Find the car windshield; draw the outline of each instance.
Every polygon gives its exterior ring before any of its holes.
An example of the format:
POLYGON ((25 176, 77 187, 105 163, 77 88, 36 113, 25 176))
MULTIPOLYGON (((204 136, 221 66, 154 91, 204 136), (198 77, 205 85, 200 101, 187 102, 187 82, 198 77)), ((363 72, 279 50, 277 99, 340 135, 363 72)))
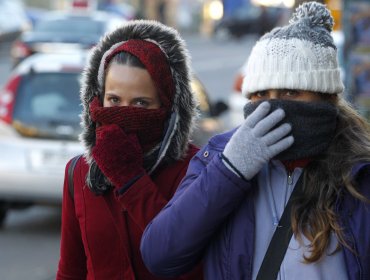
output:
POLYGON ((254 6, 248 7, 250 6, 245 6, 247 7, 243 7, 235 11, 234 16, 237 19, 243 20, 244 19, 252 19, 260 17, 262 12, 261 9, 254 6))
POLYGON ((41 21, 36 25, 34 30, 39 32, 62 33, 71 33, 84 35, 91 34, 99 34, 99 35, 103 33, 103 22, 100 21, 88 20, 80 18, 69 18, 67 19, 49 20, 41 21))
POLYGON ((79 85, 80 73, 32 73, 26 76, 22 79, 16 99, 13 115, 13 122, 18 131, 26 136, 53 139, 65 139, 76 140, 81 129, 79 124, 80 120, 79 116, 81 109, 79 95, 79 85))

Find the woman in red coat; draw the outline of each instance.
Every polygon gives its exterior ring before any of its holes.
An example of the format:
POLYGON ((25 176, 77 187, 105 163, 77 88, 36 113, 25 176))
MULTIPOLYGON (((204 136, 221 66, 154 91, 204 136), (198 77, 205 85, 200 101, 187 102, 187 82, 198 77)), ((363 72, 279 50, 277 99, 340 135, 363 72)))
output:
MULTIPOLYGON (((188 161, 199 150, 188 142, 196 112, 196 103, 191 92, 187 51, 182 40, 176 31, 159 23, 151 21, 132 21, 104 37, 94 49, 84 73, 82 84, 81 97, 83 106, 82 119, 83 132, 80 137, 86 149, 85 154, 78 160, 73 173, 73 194, 69 191, 67 171, 71 162, 67 163, 64 187, 62 217, 61 254, 56 279, 78 279, 127 280, 136 279, 147 280, 160 278, 154 276, 145 268, 139 250, 140 240, 144 229, 151 220, 169 201, 186 172, 188 161)), ((199 264, 193 271, 176 279, 203 279, 199 264)))

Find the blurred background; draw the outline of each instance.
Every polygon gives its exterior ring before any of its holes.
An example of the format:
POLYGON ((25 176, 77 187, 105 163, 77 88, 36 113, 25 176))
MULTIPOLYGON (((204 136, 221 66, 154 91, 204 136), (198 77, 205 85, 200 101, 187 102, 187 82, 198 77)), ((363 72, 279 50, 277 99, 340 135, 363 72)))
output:
MULTIPOLYGON (((77 138, 80 131, 79 79, 90 50, 99 40, 103 34, 132 19, 155 19, 178 29, 190 50, 193 70, 192 87, 199 101, 200 120, 192 139, 199 146, 204 145, 209 137, 239 125, 243 118, 242 109, 246 101, 240 92, 244 71, 244 65, 251 49, 258 38, 273 27, 286 24, 291 14, 297 6, 306 1, 294 0, 112 0, 0 0, 0 279, 9 280, 21 279, 38 280, 55 279, 59 254, 60 224, 60 207, 65 164, 72 156, 83 152, 77 138)), ((333 35, 337 48, 346 90, 345 97, 370 121, 370 0, 322 0, 331 11, 335 19, 333 35)))

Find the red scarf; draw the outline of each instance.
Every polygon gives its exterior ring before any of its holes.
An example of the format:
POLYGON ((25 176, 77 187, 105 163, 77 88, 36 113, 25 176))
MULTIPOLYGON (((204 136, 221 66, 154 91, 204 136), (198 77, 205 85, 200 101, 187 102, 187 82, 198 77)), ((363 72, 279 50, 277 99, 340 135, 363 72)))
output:
POLYGON ((167 118, 167 112, 164 108, 156 109, 148 109, 129 106, 103 107, 96 96, 90 104, 90 112, 92 120, 100 125, 115 124, 122 128, 127 134, 134 134, 137 136, 144 153, 149 151, 157 144, 161 141, 164 131, 164 125, 167 118))
POLYGON ((286 160, 282 161, 285 167, 288 172, 293 172, 296 167, 303 168, 307 166, 312 160, 311 158, 303 158, 305 159, 293 160, 286 160))

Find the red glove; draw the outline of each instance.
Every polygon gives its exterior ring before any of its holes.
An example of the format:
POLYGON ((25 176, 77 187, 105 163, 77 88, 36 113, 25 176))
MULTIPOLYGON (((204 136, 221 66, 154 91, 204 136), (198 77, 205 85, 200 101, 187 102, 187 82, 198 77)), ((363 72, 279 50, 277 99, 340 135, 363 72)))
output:
POLYGON ((145 172, 143 165, 143 154, 136 135, 132 134, 128 135, 118 126, 114 124, 100 126, 96 130, 96 143, 92 150, 92 154, 98 166, 105 176, 112 182, 115 187, 120 188, 122 187, 132 179, 145 172))

